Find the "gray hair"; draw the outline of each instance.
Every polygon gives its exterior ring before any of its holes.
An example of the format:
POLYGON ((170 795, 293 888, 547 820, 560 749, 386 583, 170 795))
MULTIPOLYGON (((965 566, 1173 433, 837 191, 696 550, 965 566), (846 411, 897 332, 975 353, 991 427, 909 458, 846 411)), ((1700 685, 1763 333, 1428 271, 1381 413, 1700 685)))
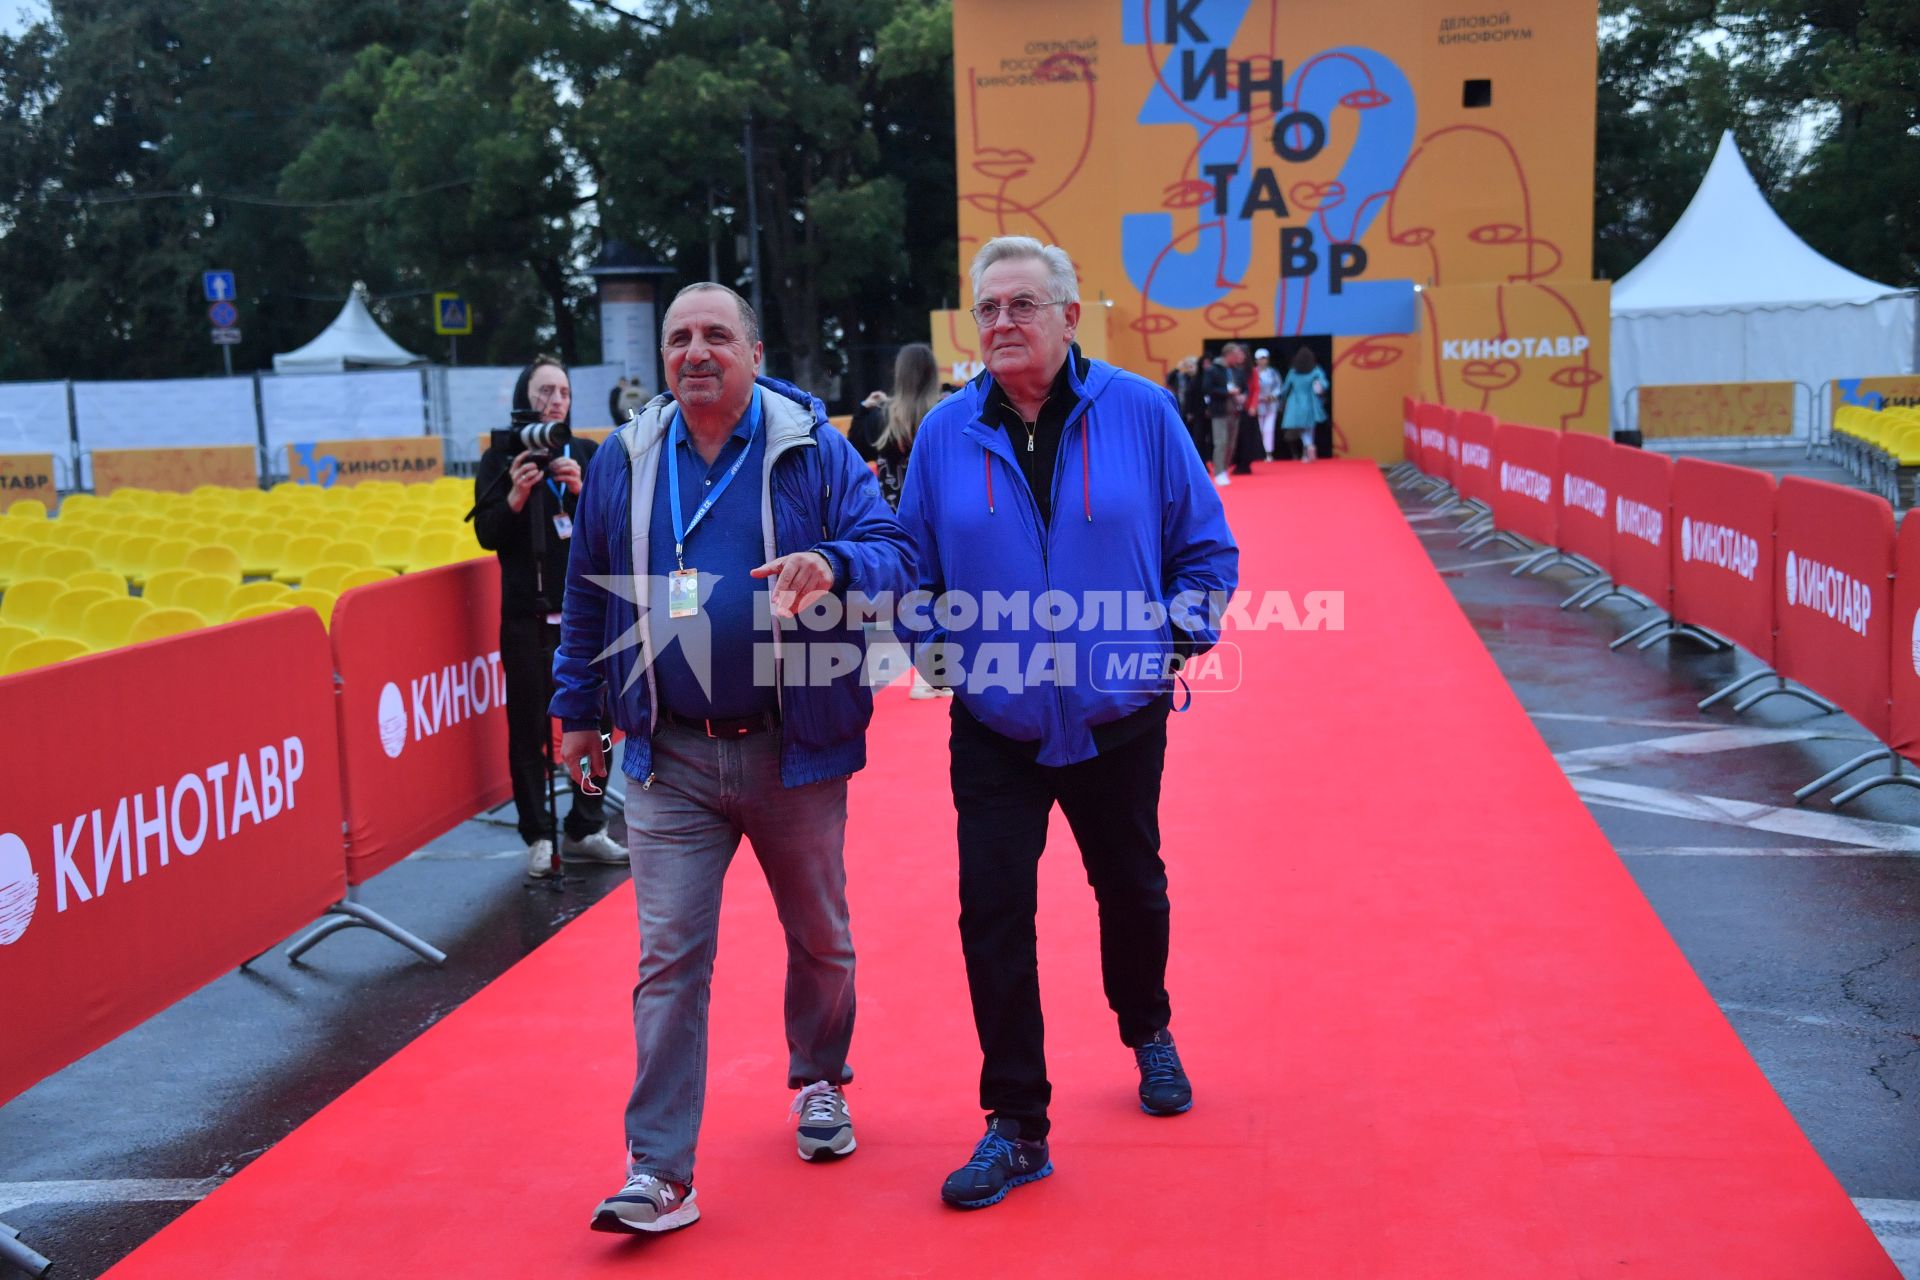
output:
POLYGON ((718 291, 731 297, 736 305, 748 346, 760 341, 760 329, 757 315, 749 302, 735 290, 719 282, 703 281, 686 285, 677 292, 667 307, 667 314, 683 298, 692 293, 718 291))
POLYGON ((1043 262, 1047 267, 1050 289, 1056 301, 1079 302, 1077 275, 1071 259, 1064 249, 1028 236, 1000 236, 989 240, 977 252, 970 267, 970 277, 972 289, 977 299, 985 270, 1002 260, 1033 259, 1043 262))

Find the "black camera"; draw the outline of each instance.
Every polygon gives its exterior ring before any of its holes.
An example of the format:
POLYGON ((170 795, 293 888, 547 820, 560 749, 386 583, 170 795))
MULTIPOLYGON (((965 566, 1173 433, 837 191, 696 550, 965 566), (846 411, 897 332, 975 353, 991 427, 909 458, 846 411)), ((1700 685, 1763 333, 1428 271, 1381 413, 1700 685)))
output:
POLYGON ((534 410, 516 410, 511 413, 511 427, 494 429, 490 434, 490 444, 492 448, 515 453, 529 451, 548 453, 566 446, 572 438, 572 432, 566 423, 544 421, 541 412, 534 410))

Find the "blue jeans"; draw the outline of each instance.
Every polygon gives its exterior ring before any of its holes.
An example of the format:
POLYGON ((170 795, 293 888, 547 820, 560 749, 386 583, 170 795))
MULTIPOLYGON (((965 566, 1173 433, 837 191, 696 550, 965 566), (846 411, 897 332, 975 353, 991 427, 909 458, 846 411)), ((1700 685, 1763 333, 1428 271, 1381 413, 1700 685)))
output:
POLYGON ((638 1069, 624 1124, 633 1169, 678 1182, 691 1182, 706 1087, 709 1001, 724 877, 743 834, 749 840, 767 879, 788 946, 785 1016, 790 1088, 821 1080, 843 1083, 855 1012, 854 968, 843 860, 847 778, 788 789, 780 784, 778 730, 726 740, 667 724, 653 738, 654 782, 629 787, 625 822, 643 946, 633 1004, 638 1069))

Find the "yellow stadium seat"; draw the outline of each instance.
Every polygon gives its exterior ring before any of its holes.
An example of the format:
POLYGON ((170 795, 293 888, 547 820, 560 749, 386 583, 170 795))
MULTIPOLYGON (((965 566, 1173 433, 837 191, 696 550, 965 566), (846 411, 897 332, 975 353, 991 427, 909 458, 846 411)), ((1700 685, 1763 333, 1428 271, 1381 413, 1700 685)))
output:
POLYGON ((82 493, 69 494, 60 501, 58 516, 63 522, 77 517, 92 519, 107 510, 103 500, 92 494, 82 493))
POLYGON ((199 576, 193 569, 177 568, 164 570, 151 575, 143 585, 142 596, 158 608, 172 607, 177 604, 177 593, 184 584, 199 576))
POLYGON ((134 532, 113 535, 103 542, 97 552, 106 566, 131 579, 138 573, 144 564, 153 544, 153 539, 148 535, 134 532))
POLYGON ((398 571, 404 570, 412 559, 414 543, 418 535, 410 526, 382 528, 374 537, 371 545, 375 564, 398 571))
POLYGON ((0 660, 4 660, 5 656, 19 644, 38 638, 38 633, 30 628, 16 624, 0 622, 0 660))
POLYGON ((242 558, 238 550, 228 545, 203 545, 193 549, 186 558, 186 566, 204 574, 226 577, 238 582, 242 575, 242 558))
POLYGON ((188 608, 159 608, 134 621, 130 638, 134 644, 201 629, 207 625, 206 620, 198 613, 188 608))
POLYGON ((373 552, 369 543, 359 539, 345 539, 330 543, 320 557, 320 563, 345 564, 357 567, 368 567, 374 564, 373 552))
POLYGON ((270 576, 281 567, 291 536, 284 531, 264 531, 255 533, 240 546, 243 574, 250 577, 270 576))
POLYGON ((12 583, 0 598, 0 621, 26 626, 38 631, 44 631, 53 601, 68 589, 64 582, 42 578, 29 578, 12 583))
POLYGON ((234 611, 228 619, 229 623, 286 611, 294 607, 283 599, 277 599, 252 603, 234 611))
POLYGON ((330 561, 318 565, 307 572, 300 582, 301 587, 337 593, 343 589, 340 585, 341 580, 358 570, 362 566, 330 561))
POLYGON ((37 499, 19 499, 7 507, 4 514, 7 519, 46 519, 49 512, 45 503, 37 499))
POLYGON ((143 559, 143 563, 133 576, 134 582, 144 584, 153 574, 173 569, 185 568, 185 556, 193 549, 193 543, 184 540, 164 539, 150 544, 143 559))
POLYGON ((95 551, 101 543, 110 537, 114 536, 113 531, 103 526, 80 524, 69 525, 64 522, 59 527, 59 535, 64 545, 95 551))
POLYGON ((257 603, 281 601, 291 589, 284 584, 268 581, 257 581, 243 584, 233 589, 227 600, 227 608, 234 613, 257 603))
POLYGON ((87 646, 78 640, 62 637, 43 637, 22 643, 13 648, 0 665, 0 675, 10 675, 63 661, 73 657, 84 656, 88 651, 87 646))
POLYGON ((336 600, 334 593, 310 588, 302 588, 289 592, 283 599, 287 605, 293 607, 305 606, 315 609, 324 625, 330 624, 331 613, 336 600))
POLYGON ((0 590, 4 590, 5 586, 16 576, 29 576, 19 570, 20 559, 37 546, 37 544, 6 537, 0 532, 0 590))
POLYGON ((54 599, 48 611, 46 624, 43 630, 46 634, 85 640, 83 621, 87 610, 94 604, 116 597, 114 593, 99 587, 72 587, 54 599))
POLYGON ((134 622, 155 610, 155 606, 148 600, 136 597, 119 597, 97 602, 88 609, 82 623, 84 638, 93 650, 111 649, 129 643, 134 622))
POLYGON ((22 579, 50 576, 41 572, 40 566, 47 556, 59 548, 41 543, 34 542, 26 544, 25 548, 18 553, 14 561, 14 570, 15 576, 22 579))
POLYGON ((38 569, 40 576, 58 579, 64 581, 82 572, 96 567, 95 557, 89 552, 77 547, 56 547, 41 557, 38 569))
POLYGON ((282 555, 280 568, 271 575, 274 580, 287 583, 296 583, 309 571, 323 561, 323 553, 331 543, 326 537, 310 534, 292 539, 287 543, 282 555))
POLYGON ((400 576, 395 571, 386 567, 376 566, 356 568, 341 579, 335 590, 343 595, 347 590, 400 576))
POLYGON ((409 572, 435 567, 453 562, 456 557, 455 535, 449 532, 434 532, 421 535, 415 539, 412 556, 407 567, 409 572))
POLYGON ((96 568, 81 572, 68 579, 69 589, 77 589, 95 587, 107 590, 109 593, 124 596, 128 594, 128 585, 126 579, 114 569, 96 568))
POLYGON ((197 576, 181 584, 174 592, 174 606, 194 610, 210 623, 225 621, 231 609, 230 599, 237 586, 236 580, 217 574, 206 574, 197 576))

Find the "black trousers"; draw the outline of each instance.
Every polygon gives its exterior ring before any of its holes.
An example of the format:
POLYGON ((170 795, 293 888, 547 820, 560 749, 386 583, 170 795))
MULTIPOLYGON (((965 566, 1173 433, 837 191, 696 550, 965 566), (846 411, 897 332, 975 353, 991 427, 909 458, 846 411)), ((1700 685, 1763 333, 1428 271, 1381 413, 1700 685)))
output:
POLYGON ((952 787, 958 819, 962 943, 976 1028, 983 1056, 979 1101, 992 1116, 1015 1119, 1024 1138, 1046 1135, 1051 1088, 1046 1073, 1036 949, 1037 874, 1053 805, 1058 802, 1074 834, 1098 907, 1103 986, 1125 1044, 1137 1047, 1170 1023, 1170 1005, 1164 983, 1169 941, 1169 904, 1157 817, 1166 743, 1165 710, 1159 708, 1136 736, 1091 760, 1058 768, 1036 764, 1032 747, 991 732, 956 704, 950 741, 952 787))
MULTIPOLYGON (((509 766, 519 834, 525 843, 554 838, 547 819, 547 764, 543 739, 552 731, 548 707, 552 663, 560 628, 538 616, 510 616, 502 618, 500 636, 502 670, 505 679, 509 766)), ((601 829, 605 824, 602 797, 585 795, 573 783, 572 805, 563 822, 566 835, 578 839, 601 829)))

